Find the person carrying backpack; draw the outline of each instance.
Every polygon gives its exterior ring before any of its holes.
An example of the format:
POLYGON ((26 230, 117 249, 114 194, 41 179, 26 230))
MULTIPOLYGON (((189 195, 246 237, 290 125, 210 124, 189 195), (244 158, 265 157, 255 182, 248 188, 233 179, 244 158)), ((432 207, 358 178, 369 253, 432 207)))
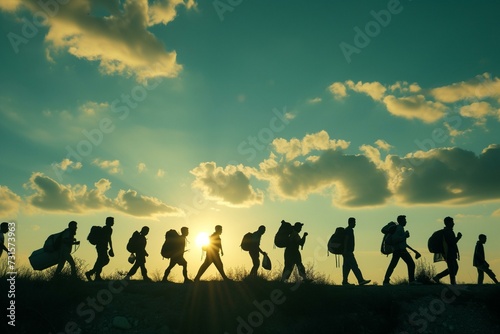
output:
POLYGON ((307 277, 304 266, 302 262, 301 254, 299 248, 304 246, 308 234, 306 231, 301 238, 299 234, 300 233, 304 224, 297 221, 293 226, 292 231, 290 235, 288 244, 285 249, 284 256, 284 261, 285 263, 282 275, 281 282, 287 281, 296 265, 299 273, 304 282, 308 282, 310 281, 307 277))
POLYGON ((8 257, 9 252, 8 248, 5 245, 5 238, 4 234, 8 232, 9 231, 9 227, 7 222, 2 222, 0 225, 0 247, 0 256, 2 255, 3 251, 5 251, 8 257))
POLYGON ((496 276, 490 268, 489 264, 485 259, 484 244, 486 243, 487 239, 486 235, 480 234, 477 242, 475 248, 473 259, 473 266, 476 267, 478 274, 478 285, 483 284, 484 276, 484 272, 497 284, 499 283, 496 276))
POLYGON ((249 254, 252 260, 253 265, 249 275, 249 277, 256 277, 258 269, 260 265, 259 254, 268 254, 261 250, 260 245, 262 235, 266 232, 266 226, 260 225, 258 230, 252 233, 252 243, 249 244, 249 254))
POLYGON ((356 220, 353 216, 348 219, 348 226, 344 230, 344 248, 342 253, 343 259, 343 267, 342 265, 343 278, 342 285, 355 285, 348 282, 348 277, 351 271, 352 270, 358 281, 358 285, 366 285, 372 281, 364 279, 362 274, 358 266, 356 259, 354 255, 355 242, 354 233, 354 228, 356 225, 356 220))
MULTIPOLYGON (((408 270, 408 280, 409 284, 421 284, 415 280, 415 263, 407 249, 408 248, 414 250, 407 244, 407 240, 410 236, 409 231, 405 231, 404 227, 405 227, 407 223, 405 215, 401 215, 397 217, 397 223, 398 223, 392 236, 392 243, 394 250, 390 263, 388 267, 384 278, 383 285, 390 285, 390 277, 392 274, 400 259, 401 259, 407 264, 408 270)), ((420 257, 420 253, 415 251, 417 258, 420 257)))
POLYGON ((220 236, 222 233, 222 225, 216 225, 214 233, 210 237, 210 242, 206 249, 206 255, 205 260, 200 267, 196 276, 194 279, 195 282, 198 282, 203 274, 209 266, 213 263, 225 281, 232 281, 226 275, 224 271, 223 264, 221 258, 224 254, 223 250, 220 236))
POLYGON ((185 246, 186 242, 186 238, 189 234, 189 230, 188 227, 181 227, 181 235, 177 236, 175 241, 176 243, 176 248, 179 250, 171 256, 169 265, 166 269, 162 281, 166 282, 168 281, 168 277, 172 268, 177 264, 183 267, 182 271, 184 279, 184 283, 190 283, 193 281, 188 278, 187 271, 187 262, 184 257, 185 246))
POLYGON ((113 231, 112 227, 114 224, 114 217, 107 217, 105 222, 105 226, 99 229, 96 245, 97 257, 96 261, 93 268, 85 273, 86 278, 90 281, 92 281, 92 276, 95 275, 95 281, 101 281, 102 279, 100 275, 104 266, 106 266, 110 261, 110 257, 114 257, 114 253, 113 249, 111 236, 113 231), (109 257, 108 254, 108 243, 109 245, 109 257))
POLYGON ((53 277, 54 280, 59 277, 62 270, 66 262, 70 263, 71 271, 71 276, 76 279, 76 266, 74 260, 71 255, 71 250, 73 245, 79 245, 81 241, 77 241, 75 237, 77 229, 77 221, 72 221, 68 223, 68 227, 62 232, 60 241, 59 254, 59 261, 53 277))
POLYGON ((456 282, 456 276, 458 272, 459 266, 458 267, 459 252, 457 242, 462 238, 462 234, 459 231, 456 236, 453 230, 455 224, 452 217, 444 217, 444 224, 445 226, 443 230, 444 246, 442 255, 445 260, 448 268, 433 277, 433 279, 436 283, 440 283, 440 279, 448 275, 450 276, 450 283, 455 286, 456 282))
POLYGON ((135 258, 135 262, 132 267, 128 273, 125 277, 125 280, 129 280, 135 274, 140 267, 143 278, 143 280, 148 281, 152 281, 148 276, 146 266, 145 268, 146 258, 149 255, 146 250, 147 239, 146 238, 149 232, 149 227, 144 226, 139 233, 135 242, 134 248, 135 258))

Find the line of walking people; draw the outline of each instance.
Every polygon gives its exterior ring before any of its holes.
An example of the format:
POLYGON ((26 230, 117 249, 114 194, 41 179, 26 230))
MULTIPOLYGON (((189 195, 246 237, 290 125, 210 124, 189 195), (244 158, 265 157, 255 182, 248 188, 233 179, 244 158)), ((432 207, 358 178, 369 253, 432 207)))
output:
MULTIPOLYGON (((281 280, 287 282, 295 266, 303 282, 310 282, 303 264, 300 251, 304 246, 309 233, 305 232, 300 236, 304 223, 298 222, 292 225, 282 220, 282 227, 288 227, 279 240, 280 229, 275 237, 275 245, 284 249, 284 265, 281 280)), ((399 215, 391 233, 391 252, 392 256, 384 277, 383 285, 391 285, 390 279, 400 259, 407 264, 409 284, 421 284, 415 280, 415 263, 409 251, 415 253, 415 260, 422 255, 408 244, 410 233, 405 229, 407 222, 405 215, 399 215)), ((442 232, 442 249, 434 255, 434 262, 445 261, 448 267, 432 278, 438 284, 443 277, 450 276, 450 284, 456 284, 459 257, 458 242, 463 236, 459 231, 455 236, 453 218, 445 217, 442 232)), ((102 281, 101 272, 114 256, 112 238, 114 217, 107 217, 104 226, 98 228, 94 226, 87 239, 96 247, 97 258, 91 270, 84 274, 89 281, 102 281), (94 227, 97 232, 93 235, 94 227)), ((356 227, 356 218, 350 217, 343 231, 341 243, 341 252, 335 252, 343 257, 342 274, 342 285, 355 285, 349 282, 349 274, 353 273, 359 285, 365 285, 371 282, 363 276, 354 254, 355 244, 354 228, 356 227)), ((127 249, 131 254, 129 261, 132 265, 124 279, 129 279, 140 269, 143 279, 150 282, 146 265, 146 259, 149 255, 146 250, 149 227, 145 226, 139 231, 134 232, 127 245, 127 249)), ((222 226, 216 225, 214 231, 210 236, 208 245, 202 247, 206 255, 194 279, 196 283, 212 263, 225 281, 230 281, 225 272, 221 257, 224 253, 221 240, 222 226)), ((58 245, 59 258, 54 277, 60 275, 65 263, 69 263, 72 276, 76 276, 76 266, 71 254, 72 246, 80 244, 75 237, 78 223, 71 221, 66 229, 59 234, 58 245)), ((162 250, 162 255, 171 260, 163 275, 163 281, 167 281, 171 270, 177 265, 181 266, 185 284, 192 282, 188 277, 186 260, 184 256, 189 229, 182 226, 180 235, 175 232, 175 244, 170 252, 162 250)), ((249 277, 256 277, 260 264, 260 255, 267 256, 260 246, 262 236, 266 231, 266 227, 262 225, 254 232, 248 233, 248 238, 242 241, 241 247, 249 253, 252 263, 249 277)), ((473 266, 477 268, 478 278, 477 283, 482 284, 486 273, 496 284, 498 281, 485 258, 484 245, 487 239, 486 235, 480 234, 476 244, 473 259, 473 266)), ((2 223, 0 237, 4 248, 3 241, 4 227, 8 223, 2 223)))

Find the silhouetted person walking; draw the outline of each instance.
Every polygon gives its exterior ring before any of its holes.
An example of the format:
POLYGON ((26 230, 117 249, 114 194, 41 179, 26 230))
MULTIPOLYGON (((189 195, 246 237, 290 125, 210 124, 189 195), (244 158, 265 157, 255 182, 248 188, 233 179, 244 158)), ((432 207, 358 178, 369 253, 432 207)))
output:
POLYGON ((107 217, 105 223, 101 230, 101 234, 98 241, 96 245, 97 259, 94 265, 93 269, 85 273, 86 278, 90 281, 92 280, 92 277, 95 273, 95 280, 98 281, 102 280, 101 275, 100 277, 103 267, 106 266, 110 261, 110 257, 114 257, 114 253, 112 243, 112 227, 114 224, 114 217, 107 217), (108 254, 108 243, 109 245, 109 257, 108 254))
POLYGON ((189 234, 189 229, 186 227, 181 227, 181 234, 178 238, 180 239, 175 241, 179 243, 177 246, 179 251, 172 255, 169 265, 164 273, 163 281, 167 281, 171 270, 177 264, 183 267, 182 272, 184 279, 184 283, 188 283, 193 282, 188 278, 187 271, 187 262, 184 257, 184 254, 186 242, 186 238, 189 234))
POLYGON ((8 249, 5 245, 5 238, 4 234, 8 232, 9 230, 8 223, 6 222, 2 222, 0 225, 0 241, 1 245, 0 252, 0 258, 4 250, 8 255, 8 249))
MULTIPOLYGON (((383 283, 385 285, 390 285, 390 278, 400 259, 402 259, 406 264, 408 268, 408 278, 409 284, 419 284, 419 282, 415 281, 415 264, 410 254, 407 249, 408 248, 413 249, 407 244, 407 240, 410 236, 409 231, 405 231, 404 227, 405 227, 407 223, 405 215, 401 215, 397 217, 398 224, 395 231, 392 236, 392 243, 394 250, 391 260, 386 272, 383 283)), ((420 254, 416 251, 417 257, 420 257, 420 254)))
POLYGON ((478 238, 479 239, 476 244, 474 254, 473 260, 473 264, 476 268, 478 273, 478 284, 483 284, 484 276, 485 272, 497 285, 499 283, 496 276, 490 268, 488 263, 485 259, 484 244, 486 243, 487 239, 486 235, 480 234, 478 238))
POLYGON ((256 277, 257 275, 258 269, 260 265, 259 254, 266 254, 266 252, 262 251, 260 247, 261 238, 262 236, 266 231, 266 227, 262 225, 260 226, 259 226, 258 230, 252 233, 252 242, 250 245, 249 254, 252 260, 253 265, 249 275, 251 277, 256 277))
POLYGON ((81 243, 75 239, 77 228, 77 221, 72 221, 68 223, 68 227, 62 232, 61 237, 61 241, 59 251, 59 261, 53 278, 57 278, 60 274, 66 262, 70 263, 71 271, 71 276, 76 279, 76 266, 74 261, 71 255, 71 250, 73 245, 78 245, 81 243))
POLYGON ((352 217, 348 218, 348 225, 344 231, 345 238, 344 245, 344 249, 342 254, 343 258, 343 264, 342 268, 343 274, 343 278, 342 285, 354 285, 348 282, 348 277, 351 271, 351 269, 358 281, 358 285, 366 285, 372 281, 364 279, 362 274, 358 266, 356 259, 354 255, 355 244, 354 229, 356 225, 356 219, 352 217))
POLYGON ((311 280, 307 279, 305 268, 302 262, 301 254, 299 248, 304 246, 308 233, 304 232, 303 236, 301 238, 299 234, 300 233, 304 224, 297 221, 293 226, 292 232, 289 237, 289 241, 284 253, 284 263, 285 261, 284 269, 282 275, 281 281, 286 281, 290 276, 295 266, 297 266, 298 272, 305 283, 311 280))
POLYGON ((231 281, 226 275, 224 271, 223 264, 221 258, 224 254, 223 250, 220 236, 222 233, 222 226, 216 224, 215 228, 215 232, 210 236, 210 241, 206 248, 206 256, 204 261, 200 267, 198 272, 194 280, 195 282, 199 281, 201 277, 208 267, 213 263, 225 281, 231 281))
POLYGON ((454 285, 456 282, 456 276, 458 272, 459 267, 458 262, 459 256, 459 252, 457 243, 461 239, 462 235, 459 231, 456 236, 453 230, 455 224, 452 217, 444 217, 444 224, 445 226, 443 230, 444 248, 444 252, 442 255, 446 261, 447 267, 445 270, 433 277, 433 279, 436 283, 440 283, 440 279, 448 275, 450 276, 450 283, 454 285))
POLYGON ((125 277, 126 280, 129 280, 137 271, 140 268, 143 280, 148 281, 152 281, 148 276, 146 266, 145 268, 146 258, 149 255, 146 250, 147 241, 146 237, 149 232, 149 227, 143 226, 137 238, 137 246, 135 254, 136 259, 132 267, 128 273, 125 277))

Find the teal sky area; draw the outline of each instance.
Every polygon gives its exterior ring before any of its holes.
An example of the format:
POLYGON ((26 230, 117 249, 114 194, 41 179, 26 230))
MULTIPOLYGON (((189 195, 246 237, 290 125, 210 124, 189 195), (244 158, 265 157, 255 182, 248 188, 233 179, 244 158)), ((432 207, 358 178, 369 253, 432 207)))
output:
MULTIPOLYGON (((346 226, 348 217, 357 217, 355 254, 365 277, 380 283, 390 259, 380 254, 381 227, 401 214, 407 215, 410 245, 422 252, 424 260, 432 262, 426 241, 448 215, 455 218, 455 231, 463 233, 458 281, 475 282, 477 273, 471 262, 478 233, 487 234, 486 255, 494 272, 500 272, 499 220, 500 216, 500 77, 499 4, 487 1, 305 1, 83 0, 63 1, 7 0, 0 3, 0 51, 0 218, 17 224, 17 256, 21 266, 33 250, 41 247, 46 237, 65 228, 70 220, 77 220, 81 247, 74 255, 93 265, 96 252, 86 240, 91 225, 103 225, 107 215, 116 217, 113 238, 116 255, 103 272, 129 269, 125 245, 132 232, 147 224, 151 229, 148 241, 150 271, 163 271, 167 264, 158 253, 167 229, 189 226, 188 272, 193 276, 200 264, 201 249, 194 241, 200 232, 212 233, 214 225, 222 224, 225 268, 251 268, 250 258, 238 248, 243 234, 262 224, 268 226, 260 247, 268 251, 276 268, 283 264, 283 250, 273 248, 273 237, 282 219, 303 222, 309 237, 302 253, 304 261, 339 284, 342 276, 332 256, 326 257, 326 242, 337 226, 346 226)), ((406 267, 400 263, 393 277, 405 277, 406 267)), ((171 272, 180 280, 180 269, 171 272)))

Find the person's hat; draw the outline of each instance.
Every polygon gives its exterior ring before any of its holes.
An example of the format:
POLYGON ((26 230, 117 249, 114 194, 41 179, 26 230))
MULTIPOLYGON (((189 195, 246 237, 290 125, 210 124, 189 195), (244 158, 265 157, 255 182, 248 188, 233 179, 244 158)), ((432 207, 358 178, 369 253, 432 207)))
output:
POLYGON ((300 222, 296 222, 294 225, 294 227, 300 226, 301 228, 304 224, 300 222))

